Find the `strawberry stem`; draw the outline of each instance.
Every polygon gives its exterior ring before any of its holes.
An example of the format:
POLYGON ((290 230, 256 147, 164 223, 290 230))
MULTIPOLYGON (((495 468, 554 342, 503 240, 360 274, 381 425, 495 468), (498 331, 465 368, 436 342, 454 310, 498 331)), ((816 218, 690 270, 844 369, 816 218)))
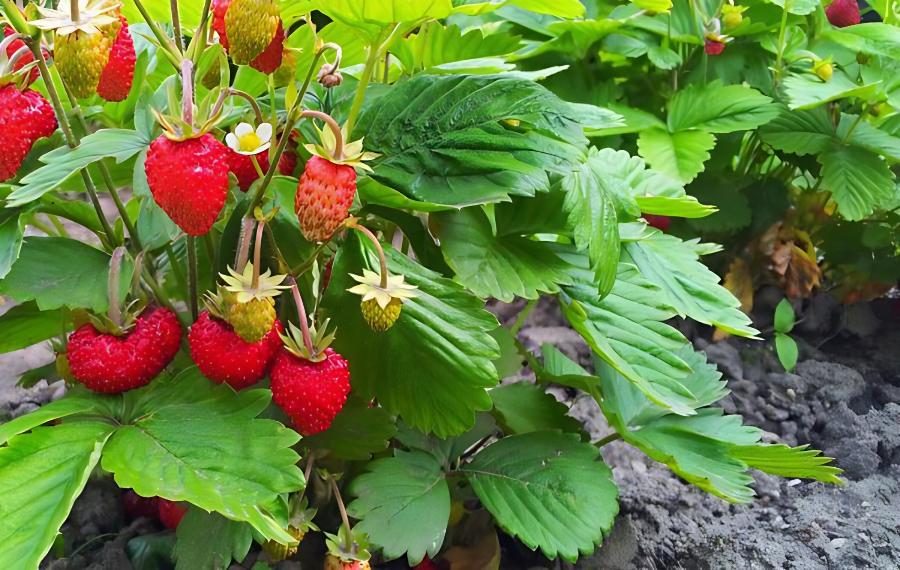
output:
POLYGON ((183 53, 184 49, 182 32, 178 8, 178 0, 170 0, 170 7, 173 26, 173 30, 175 39, 175 44, 179 51, 179 52, 183 53))
POLYGON ((263 234, 265 227, 265 221, 262 220, 257 223, 254 248, 254 260, 251 286, 254 291, 259 287, 259 282, 261 259, 261 253, 263 238, 263 234))
MULTIPOLYGON (((255 98, 244 91, 233 88, 229 88, 222 92, 228 95, 240 97, 244 99, 249 103, 255 114, 257 125, 265 121, 263 114, 255 98)), ((221 110, 221 106, 219 106, 219 110, 221 110)))
POLYGON ((298 312, 298 319, 300 323, 303 340, 304 345, 311 359, 317 356, 313 342, 310 334, 305 307, 296 279, 292 276, 289 277, 292 295, 298 312))
POLYGON ((333 150, 333 156, 336 161, 340 161, 343 157, 343 135, 340 127, 336 121, 328 114, 320 111, 312 110, 304 110, 300 115, 301 118, 316 118, 324 121, 334 135, 335 141, 335 147, 333 150))
POLYGON ((115 326, 117 331, 121 329, 122 325, 122 314, 119 293, 121 276, 122 262, 125 251, 124 247, 118 246, 113 252, 110 263, 108 277, 108 315, 110 319, 115 326))
POLYGON ((184 59, 181 63, 182 97, 182 119, 192 130, 193 120, 193 109, 194 105, 193 92, 193 62, 189 59, 184 59))
POLYGON ((198 314, 198 267, 196 253, 196 241, 194 236, 188 235, 186 241, 187 252, 188 256, 189 274, 189 286, 190 308, 193 322, 197 320, 198 314))
POLYGON ((358 224, 358 218, 351 218, 346 222, 347 227, 355 229, 364 235, 375 247, 379 257, 380 269, 380 287, 383 289, 387 287, 388 270, 386 258, 384 250, 380 242, 373 232, 367 228, 358 224))
POLYGON ((234 267, 237 272, 242 273, 248 260, 249 254, 250 235, 254 224, 254 218, 243 218, 234 267))
POLYGON ((80 11, 79 0, 70 0, 70 5, 71 19, 73 23, 80 23, 80 11))
POLYGON ((259 178, 264 178, 265 175, 255 155, 251 155, 250 158, 253 165, 259 178))
POLYGON ((176 69, 179 67, 181 59, 177 49, 170 38, 163 32, 154 18, 148 13, 141 0, 134 0, 135 5, 146 23, 163 49, 163 52, 176 69))
POLYGON ((334 477, 330 476, 330 481, 340 513, 343 525, 346 531, 345 542, 345 548, 348 552, 351 551, 353 546, 352 541, 352 530, 349 522, 349 518, 338 486, 334 477))

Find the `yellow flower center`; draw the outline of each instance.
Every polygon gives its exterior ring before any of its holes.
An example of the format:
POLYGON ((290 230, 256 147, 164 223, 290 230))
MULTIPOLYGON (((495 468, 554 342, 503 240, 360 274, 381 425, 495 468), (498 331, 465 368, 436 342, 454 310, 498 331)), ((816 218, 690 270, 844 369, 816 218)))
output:
POLYGON ((262 144, 260 137, 255 132, 251 132, 238 137, 238 144, 241 151, 248 152, 255 150, 262 144))

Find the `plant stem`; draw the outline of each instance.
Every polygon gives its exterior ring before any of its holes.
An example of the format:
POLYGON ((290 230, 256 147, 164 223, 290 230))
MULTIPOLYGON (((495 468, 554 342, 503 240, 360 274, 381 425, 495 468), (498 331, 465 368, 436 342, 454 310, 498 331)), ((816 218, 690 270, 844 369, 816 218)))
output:
POLYGON ((164 53, 174 67, 178 68, 181 60, 180 54, 173 42, 162 30, 154 19, 150 15, 140 0, 134 0, 135 5, 146 23, 160 44, 164 53))
POLYGON ((181 69, 182 92, 182 120, 193 130, 193 109, 194 105, 193 92, 193 62, 189 59, 185 59, 181 61, 180 71, 181 69))
POLYGON ((166 254, 168 258, 170 267, 171 267, 179 287, 183 290, 188 288, 186 278, 173 249, 170 243, 166 243, 165 248, 166 254))
POLYGON ((262 169, 255 155, 250 155, 251 161, 259 178, 264 178, 265 174, 262 169))
POLYGON ((842 139, 841 143, 846 144, 855 129, 858 125, 862 119, 865 113, 865 107, 856 118, 842 139))
POLYGON ((33 218, 27 223, 35 228, 43 232, 48 236, 54 236, 58 233, 51 227, 42 222, 35 217, 31 217, 33 218))
POLYGON ((330 477, 332 487, 342 520, 342 523, 346 531, 345 542, 345 547, 348 551, 352 549, 352 539, 351 528, 345 506, 338 486, 334 477, 330 477))
POLYGON ((255 290, 259 287, 259 282, 261 259, 261 253, 263 237, 263 233, 265 228, 265 222, 260 220, 257 224, 254 248, 254 261, 251 287, 255 290))
POLYGON ((298 312, 298 319, 300 322, 302 336, 305 348, 312 359, 316 356, 315 349, 311 337, 304 303, 302 299, 296 279, 292 276, 289 277, 292 295, 298 312))
MULTIPOLYGON (((38 42, 30 41, 29 45, 36 61, 41 75, 43 79, 60 127, 64 135, 67 145, 74 150, 78 146, 79 142, 72 130, 60 98, 45 61, 38 42)), ((101 235, 101 240, 105 247, 113 247, 120 244, 115 243, 115 235, 103 211, 94 185, 89 173, 85 169, 81 169, 80 174, 105 234, 105 240, 101 235)))
POLYGON ((121 327, 122 321, 121 301, 119 297, 119 290, 121 273, 122 261, 125 251, 121 246, 114 249, 111 259, 108 276, 108 314, 111 321, 117 327, 121 327))
POLYGON ((534 299, 529 301, 519 314, 516 320, 510 329, 511 334, 515 337, 525 323, 528 317, 536 306, 539 299, 534 299))
POLYGON ((249 257, 249 252, 250 236, 255 220, 251 217, 245 217, 242 221, 241 231, 239 238, 234 267, 237 272, 242 273, 249 257))
POLYGON ((65 228, 56 215, 46 214, 48 219, 56 230, 58 235, 66 238, 70 237, 68 233, 65 228))
POLYGON ((309 258, 294 268, 289 269, 292 275, 300 276, 313 265, 320 254, 330 242, 330 241, 321 242, 315 249, 309 258))
POLYGON ((196 321, 198 314, 198 268, 196 252, 196 241, 194 236, 188 235, 186 241, 187 252, 188 256, 189 276, 189 289, 190 307, 192 320, 196 321))
POLYGON ((338 161, 343 158, 343 149, 344 145, 343 134, 340 126, 333 117, 324 112, 313 110, 305 110, 300 114, 300 118, 316 118, 324 121, 331 131, 335 139, 335 147, 333 150, 333 157, 338 161))
POLYGON ((785 35, 788 12, 787 11, 787 6, 785 6, 782 13, 779 30, 777 51, 776 55, 775 70, 774 87, 777 87, 781 77, 785 35))
POLYGON ((71 18, 72 22, 78 23, 81 19, 80 12, 79 0, 70 0, 69 5, 70 3, 70 8, 71 18))
POLYGON ((345 125, 348 136, 352 136, 353 130, 364 100, 366 90, 379 59, 379 50, 374 43, 369 47, 369 52, 364 69, 359 81, 345 125))
POLYGON ((184 48, 178 6, 178 0, 170 0, 170 6, 173 28, 175 39, 175 44, 181 54, 184 52, 184 48))
POLYGON ((595 445, 598 447, 602 447, 611 442, 621 439, 621 435, 617 432, 613 432, 599 440, 595 445))
POLYGON ((373 232, 367 228, 358 224, 357 218, 352 218, 347 222, 347 227, 355 229, 364 235, 375 247, 379 258, 380 268, 380 287, 383 289, 387 287, 388 270, 386 258, 383 248, 380 242, 373 232))

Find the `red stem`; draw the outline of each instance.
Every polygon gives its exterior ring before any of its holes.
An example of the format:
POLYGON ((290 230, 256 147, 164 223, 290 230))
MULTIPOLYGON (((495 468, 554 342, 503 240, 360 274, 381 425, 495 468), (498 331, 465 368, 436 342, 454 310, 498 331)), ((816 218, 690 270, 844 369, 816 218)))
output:
POLYGON ((339 125, 331 116, 324 112, 313 110, 303 110, 300 117, 316 118, 325 122, 332 132, 335 138, 335 147, 333 153, 334 158, 339 161, 343 158, 343 147, 344 143, 343 138, 343 134, 339 125))
POLYGON ((386 257, 382 246, 376 236, 367 228, 357 224, 354 220, 349 226, 360 232, 369 239, 376 249, 379 257, 380 269, 380 287, 383 289, 387 287, 388 270, 387 266, 386 257))
POLYGON ((298 317, 300 324, 304 345, 310 357, 314 358, 316 355, 309 329, 305 307, 295 278, 289 277, 292 295, 298 312, 298 317))
POLYGON ((193 107, 194 103, 193 96, 193 62, 189 59, 183 59, 181 65, 182 91, 182 119, 188 126, 193 125, 193 107))
POLYGON ((261 251, 263 234, 265 227, 265 221, 259 221, 257 225, 255 238, 254 251, 254 256, 253 273, 251 286, 255 291, 259 285, 259 280, 261 260, 261 251))

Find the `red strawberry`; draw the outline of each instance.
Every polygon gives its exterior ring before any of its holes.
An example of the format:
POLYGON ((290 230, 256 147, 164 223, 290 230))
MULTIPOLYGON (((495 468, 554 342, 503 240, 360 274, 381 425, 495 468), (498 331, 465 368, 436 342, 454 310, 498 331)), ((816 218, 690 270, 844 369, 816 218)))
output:
POLYGON ((228 191, 228 148, 208 133, 199 137, 178 141, 171 140, 164 135, 159 136, 150 146, 145 163, 147 181, 156 202, 181 229, 193 237, 206 234, 215 222, 225 203, 228 191))
POLYGON ((0 130, 3 134, 3 141, 0 147, 0 181, 8 180, 14 176, 36 141, 40 138, 50 136, 57 129, 57 122, 52 105, 39 93, 29 89, 22 91, 12 84, 0 87, 0 130))
POLYGON ((705 39, 705 53, 708 55, 715 56, 720 55, 724 51, 725 47, 725 43, 716 41, 709 39, 705 39))
POLYGON ((275 402, 291 419, 296 429, 303 435, 310 435, 326 430, 345 404, 350 388, 350 375, 347 361, 332 349, 327 347, 324 352, 324 360, 314 362, 299 357, 283 349, 276 357, 270 373, 273 398, 275 402))
MULTIPOLYGON (((13 71, 16 72, 34 61, 33 53, 29 52, 16 61, 13 67, 13 71)), ((7 57, 11 57, 20 49, 26 45, 21 39, 17 39, 9 44, 6 51, 7 57)), ((34 66, 29 72, 27 81, 27 85, 31 85, 39 76, 40 72, 37 66, 34 66)), ((11 26, 7 26, 4 30, 4 38, 16 33, 11 26)), ((45 60, 49 59, 50 55, 46 49, 41 48, 45 60)))
POLYGON ((119 14, 121 25, 111 49, 109 59, 101 74, 97 89, 98 94, 107 101, 116 102, 124 100, 128 95, 131 89, 134 74, 136 57, 133 41, 129 30, 127 20, 119 14))
POLYGON ((265 74, 272 74, 281 66, 284 47, 285 36, 282 21, 279 19, 275 35, 267 48, 250 63, 251 67, 265 74))
POLYGON ((144 386, 159 374, 171 362, 180 347, 181 327, 175 314, 164 308, 146 309, 136 320, 133 329, 121 336, 100 332, 90 323, 81 326, 69 338, 67 355, 71 372, 74 377, 92 391, 104 393, 116 393, 144 386))
POLYGON ((173 530, 177 529, 181 521, 187 513, 187 507, 179 503, 171 501, 161 498, 157 498, 158 508, 158 514, 160 522, 167 528, 173 530))
POLYGON ((348 216, 356 191, 356 173, 353 167, 345 164, 336 164, 314 154, 307 162, 299 182, 295 200, 295 208, 303 235, 308 241, 323 241, 328 240, 348 216))
POLYGON ((126 514, 129 518, 134 519, 142 517, 157 518, 159 510, 156 497, 146 498, 136 494, 132 489, 128 489, 123 492, 122 499, 123 506, 126 514))
POLYGON ((240 338, 229 324, 210 315, 208 311, 203 311, 189 332, 189 344, 192 359, 205 376, 216 383, 226 383, 238 390, 248 387, 264 377, 270 363, 281 347, 280 333, 282 329, 280 322, 276 320, 270 332, 261 340, 255 343, 249 343, 240 338))
MULTIPOLYGON (((246 192, 250 187, 259 177, 255 167, 250 156, 239 153, 229 148, 228 162, 230 171, 236 176, 240 190, 246 192)), ((296 154, 291 152, 289 146, 283 154, 279 161, 279 173, 286 175, 292 175, 296 165, 296 154)), ((269 165, 268 160, 268 151, 264 151, 257 154, 256 158, 263 172, 267 171, 269 165)))
POLYGON ((229 6, 230 6, 231 0, 213 0, 212 5, 212 9, 213 17, 211 25, 212 29, 218 34, 220 43, 227 53, 229 46, 226 32, 225 21, 225 16, 229 6))
POLYGON ((421 562, 414 567, 414 570, 440 570, 440 566, 428 557, 425 557, 421 562))
POLYGON ((860 9, 857 0, 834 0, 826 9, 826 14, 827 18, 832 25, 839 27, 844 27, 859 24, 861 20, 860 9))
POLYGON ((647 214, 643 214, 643 216, 649 225, 664 232, 668 231, 671 223, 671 218, 667 216, 647 214))

